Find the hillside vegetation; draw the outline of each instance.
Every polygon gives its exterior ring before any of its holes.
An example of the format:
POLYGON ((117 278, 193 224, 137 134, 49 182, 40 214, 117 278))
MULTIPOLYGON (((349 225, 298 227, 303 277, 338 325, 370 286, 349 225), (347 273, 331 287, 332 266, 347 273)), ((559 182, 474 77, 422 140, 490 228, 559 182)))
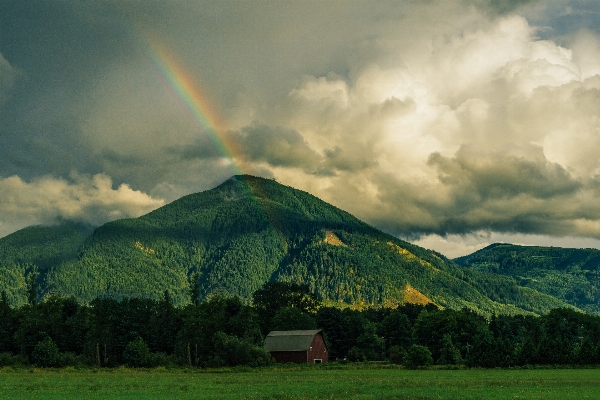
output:
POLYGON ((81 245, 92 232, 93 228, 86 225, 69 222, 64 222, 54 226, 33 226, 22 229, 0 240, 0 287, 15 304, 23 304, 25 300, 26 274, 38 271, 44 276, 52 268, 70 259, 75 259, 81 245))
POLYGON ((554 308, 567 306, 566 298, 557 298, 530 285, 523 286, 513 277, 482 268, 463 268, 442 255, 419 247, 379 231, 349 214, 305 192, 282 185, 273 180, 244 176, 235 176, 214 189, 184 197, 141 217, 110 222, 94 230, 70 223, 64 223, 58 226, 29 228, 0 239, 0 290, 6 290, 10 303, 17 306, 26 302, 25 277, 37 269, 37 279, 42 295, 74 296, 80 301, 88 303, 98 297, 160 299, 167 290, 176 305, 190 303, 190 287, 197 286, 201 300, 217 294, 239 296, 245 301, 266 282, 275 280, 307 284, 312 292, 327 305, 362 307, 373 305, 393 306, 408 301, 420 303, 431 301, 441 307, 456 309, 466 307, 483 314, 543 313, 554 308))
POLYGON ((594 249, 577 249, 529 246, 521 246, 498 243, 489 246, 470 255, 454 259, 457 263, 473 271, 498 274, 513 278, 521 285, 552 296, 588 312, 600 312, 600 250, 594 249))

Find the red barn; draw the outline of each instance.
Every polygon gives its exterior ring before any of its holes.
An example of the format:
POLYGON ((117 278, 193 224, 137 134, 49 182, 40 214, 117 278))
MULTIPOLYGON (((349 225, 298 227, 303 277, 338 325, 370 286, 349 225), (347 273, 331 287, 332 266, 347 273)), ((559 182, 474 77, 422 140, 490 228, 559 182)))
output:
POLYGON ((277 362, 286 363, 323 363, 328 362, 328 350, 321 329, 317 330, 274 331, 271 331, 265 339, 265 348, 277 362))

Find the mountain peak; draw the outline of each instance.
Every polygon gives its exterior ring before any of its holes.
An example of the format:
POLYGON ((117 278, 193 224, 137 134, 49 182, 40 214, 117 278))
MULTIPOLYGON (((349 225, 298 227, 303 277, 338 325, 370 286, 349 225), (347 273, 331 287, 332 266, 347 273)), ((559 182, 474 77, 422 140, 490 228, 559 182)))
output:
MULTIPOLYGON (((416 298, 407 295, 406 288, 411 287, 421 301, 429 301, 444 307, 459 309, 465 307, 484 313, 521 313, 533 310, 546 310, 566 305, 549 296, 523 291, 514 280, 491 274, 465 272, 461 267, 424 249, 377 230, 344 211, 308 193, 269 179, 248 175, 235 175, 213 189, 185 196, 141 217, 114 221, 99 227, 90 236, 70 235, 63 236, 69 246, 47 241, 38 247, 49 253, 39 279, 43 293, 75 297, 87 303, 100 296, 117 298, 136 297, 161 299, 167 289, 177 305, 189 302, 190 282, 194 276, 204 298, 214 295, 238 296, 249 302, 254 292, 270 280, 306 284, 325 304, 358 307, 400 304, 416 298), (494 301, 485 293, 493 291, 494 301)), ((0 259, 0 290, 6 290, 15 305, 26 301, 22 284, 27 265, 38 262, 30 247, 24 248, 17 243, 0 240, 0 248, 16 257, 0 259)))

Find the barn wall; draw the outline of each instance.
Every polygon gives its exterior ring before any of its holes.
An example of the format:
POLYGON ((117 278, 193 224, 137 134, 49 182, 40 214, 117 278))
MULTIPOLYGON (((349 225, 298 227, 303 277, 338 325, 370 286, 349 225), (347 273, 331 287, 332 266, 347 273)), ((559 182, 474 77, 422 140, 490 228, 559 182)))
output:
POLYGON ((321 334, 316 334, 313 338, 311 345, 311 350, 308 351, 308 362, 313 364, 315 359, 321 359, 323 364, 324 363, 328 362, 328 353, 324 339, 321 334))

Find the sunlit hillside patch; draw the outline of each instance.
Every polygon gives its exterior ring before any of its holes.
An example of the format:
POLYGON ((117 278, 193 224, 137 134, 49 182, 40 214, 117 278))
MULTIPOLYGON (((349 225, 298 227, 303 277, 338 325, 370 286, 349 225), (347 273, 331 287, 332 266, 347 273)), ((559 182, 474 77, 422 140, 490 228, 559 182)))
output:
POLYGON ((324 244, 325 243, 336 246, 344 246, 348 246, 340 240, 340 239, 334 232, 330 230, 326 230, 326 236, 324 240, 324 244))
POLYGON ((403 256, 408 260, 413 262, 415 261, 422 265, 432 269, 433 270, 437 272, 441 271, 428 262, 422 259, 417 257, 409 251, 391 242, 387 242, 387 244, 403 256))
POLYGON ((404 302, 412 304, 425 305, 434 302, 422 293, 409 285, 406 285, 404 292, 404 302))
POLYGON ((135 247, 136 247, 141 250, 147 254, 155 254, 155 250, 151 248, 145 247, 141 242, 137 241, 135 243, 135 247))

